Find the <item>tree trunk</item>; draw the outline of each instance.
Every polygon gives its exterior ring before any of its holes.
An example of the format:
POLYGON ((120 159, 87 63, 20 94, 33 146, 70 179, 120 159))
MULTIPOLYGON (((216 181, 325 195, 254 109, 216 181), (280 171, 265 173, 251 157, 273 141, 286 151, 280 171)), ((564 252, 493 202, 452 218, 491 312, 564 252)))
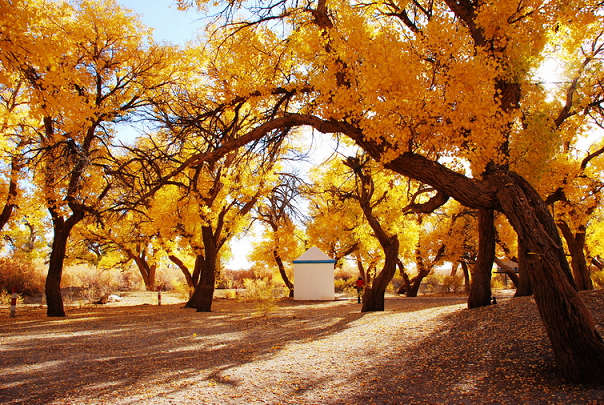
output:
POLYGON ((464 289, 465 293, 469 295, 470 291, 470 277, 467 263, 464 261, 460 262, 464 276, 464 289))
POLYGON ((519 282, 514 297, 528 296, 532 295, 532 290, 530 272, 530 259, 527 254, 526 242, 525 242, 518 238, 518 254, 519 282))
POLYGON ((83 213, 75 213, 65 221, 62 217, 55 215, 52 216, 53 224, 53 236, 52 249, 50 255, 48 272, 45 285, 45 290, 47 305, 47 316, 52 317, 60 317, 65 316, 64 308, 60 289, 63 267, 68 239, 72 228, 76 224, 84 217, 83 213))
POLYGON ((570 271, 555 224, 545 204, 534 189, 522 178, 514 173, 496 172, 490 178, 497 187, 497 198, 503 211, 521 239, 526 245, 531 262, 530 276, 536 302, 552 345, 558 365, 565 376, 574 381, 600 383, 604 383, 604 342, 596 330, 591 315, 579 297, 570 277, 570 271))
POLYGON ((289 290, 289 297, 292 298, 294 297, 294 286, 289 279, 287 275, 281 258, 277 250, 275 248, 273 251, 273 256, 278 267, 281 276, 285 284, 289 290))
POLYGON ((382 248, 384 249, 385 259, 384 266, 382 270, 373 280, 370 287, 368 286, 364 290, 361 312, 380 311, 384 311, 384 296, 386 288, 394 276, 396 269, 396 262, 398 257, 399 243, 397 236, 394 235, 389 238, 389 243, 386 245, 382 244, 382 248))
POLYGON ((64 260, 65 256, 68 234, 61 228, 55 226, 54 229, 52 248, 50 256, 48 272, 45 285, 45 290, 47 305, 47 316, 59 317, 65 316, 64 308, 60 288, 64 260))
POLYGON ((361 277, 365 284, 366 285, 368 285, 369 281, 367 277, 361 258, 359 251, 355 255, 356 262, 360 277, 361 277))
POLYGON ((406 294, 407 297, 417 297, 418 292, 421 282, 425 276, 423 275, 418 274, 412 279, 406 294))
POLYGON ((405 271, 404 267, 401 260, 397 258, 397 265, 399 269, 399 272, 403 280, 403 282, 397 291, 397 294, 403 294, 407 292, 409 290, 410 286, 410 280, 408 276, 405 271))
POLYGON ((204 244, 204 256, 198 255, 196 259, 196 271, 199 263, 198 281, 193 294, 185 306, 196 308, 198 312, 211 312, 211 308, 213 300, 213 295, 215 287, 216 270, 218 251, 216 240, 211 228, 205 225, 202 229, 202 233, 204 244))
POLYGON ((576 234, 573 233, 568 224, 564 221, 559 221, 558 225, 566 241, 571 257, 571 265, 573 277, 578 290, 593 290, 593 285, 586 262, 584 251, 585 241, 585 227, 581 225, 578 229, 576 234))
POLYGON ((150 266, 144 258, 139 256, 135 256, 134 259, 135 262, 143 279, 145 286, 146 291, 155 291, 155 282, 156 266, 152 265, 150 266))
POLYGON ((517 290, 519 283, 519 279, 518 275, 514 270, 514 268, 509 266, 502 261, 496 257, 495 258, 495 262, 501 271, 503 271, 510 279, 514 285, 514 286, 517 290))
POLYGON ((12 215, 17 206, 16 204, 16 200, 18 196, 18 176, 23 166, 22 157, 19 151, 11 158, 11 169, 9 181, 9 185, 5 204, 0 214, 0 230, 2 230, 12 215))
POLYGON ((468 299, 468 308, 475 308, 491 304, 491 289, 490 285, 492 269, 495 256, 495 238, 494 215, 492 210, 484 209, 479 209, 479 246, 477 262, 472 268, 471 275, 470 293, 468 299))
POLYGON ((190 289, 194 289, 195 288, 195 284, 193 280, 192 276, 189 270, 182 260, 176 256, 172 254, 171 254, 167 256, 172 262, 176 264, 183 274, 186 280, 187 284, 187 285, 190 289))
POLYGON ((457 273, 457 270, 459 266, 459 262, 453 262, 451 266, 450 278, 451 277, 455 277, 457 273))
POLYGON ((424 261, 418 246, 415 252, 417 269, 418 271, 417 275, 410 280, 409 285, 406 292, 406 297, 417 297, 418 291, 422 280, 429 274, 430 270, 426 268, 424 261))

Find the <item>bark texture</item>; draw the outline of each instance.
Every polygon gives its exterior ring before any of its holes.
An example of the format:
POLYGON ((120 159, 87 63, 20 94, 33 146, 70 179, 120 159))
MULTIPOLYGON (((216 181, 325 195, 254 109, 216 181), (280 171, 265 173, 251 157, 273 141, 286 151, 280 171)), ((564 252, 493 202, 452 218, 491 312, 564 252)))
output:
POLYGON ((53 237, 52 248, 49 261, 49 266, 45 286, 45 291, 47 306, 47 316, 52 317, 60 317, 65 316, 64 306, 60 289, 63 267, 69 235, 73 226, 79 222, 84 216, 83 212, 78 212, 66 220, 59 216, 53 215, 53 237))
POLYGON ((516 292, 514 296, 517 297, 524 296, 528 296, 532 295, 532 287, 530 273, 530 260, 527 252, 526 243, 519 238, 518 241, 518 257, 519 279, 518 286, 516 292))
POLYGON ((528 250, 527 255, 530 259, 530 276, 536 302, 551 342, 560 370, 570 379, 576 381, 600 383, 604 382, 604 344, 601 337, 596 330, 591 315, 579 297, 570 277, 570 271, 555 224, 544 202, 533 188, 521 177, 512 173, 497 172, 489 178, 497 187, 497 197, 503 211, 528 250))
POLYGON ((573 232, 568 224, 564 221, 559 221, 558 225, 566 241, 571 257, 571 265, 573 277, 578 290, 593 290, 593 285, 587 265, 584 251, 585 241, 585 227, 581 225, 575 234, 573 232))
POLYGON ((495 262, 501 271, 503 271, 510 279, 514 285, 514 286, 517 290, 519 282, 519 277, 517 273, 515 272, 513 267, 509 266, 501 260, 496 257, 495 258, 495 262))
POLYGON ((491 289, 490 285, 492 269, 495 256, 495 238, 494 215, 492 210, 484 209, 479 209, 479 246, 477 262, 472 268, 471 275, 470 293, 468 299, 468 308, 475 308, 491 304, 491 289))
MULTIPOLYGON (((216 270, 219 246, 212 229, 208 226, 203 226, 202 232, 204 247, 204 255, 196 257, 196 271, 199 264, 198 282, 191 297, 185 306, 189 307, 196 308, 198 312, 211 312, 211 308, 213 300, 213 295, 215 288, 216 270)), ((194 278, 197 276, 194 270, 194 278)))
POLYGON ((381 240, 380 243, 385 255, 385 260, 383 268, 379 273, 372 281, 371 286, 366 286, 363 296, 361 312, 380 311, 384 311, 384 296, 387 285, 389 284, 395 274, 399 248, 399 243, 398 239, 396 235, 388 237, 384 244, 381 240))

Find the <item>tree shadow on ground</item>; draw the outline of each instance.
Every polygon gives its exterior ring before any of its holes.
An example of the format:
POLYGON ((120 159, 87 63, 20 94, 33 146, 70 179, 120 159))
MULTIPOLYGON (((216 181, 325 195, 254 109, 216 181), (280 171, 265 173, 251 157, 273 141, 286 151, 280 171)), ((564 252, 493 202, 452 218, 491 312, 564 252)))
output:
MULTIPOLYGON (((244 380, 226 376, 227 370, 274 356, 285 344, 311 342, 342 332, 362 317, 359 304, 347 302, 316 303, 284 301, 268 316, 254 316, 255 309, 242 304, 219 300, 215 304, 215 313, 198 313, 176 305, 157 307, 147 306, 102 308, 73 310, 66 319, 49 319, 40 311, 22 319, 0 318, 1 357, 0 374, 0 403, 46 403, 54 401, 93 402, 125 393, 135 400, 150 398, 158 392, 153 387, 164 386, 163 394, 167 395, 204 382, 210 386, 217 384, 237 387, 244 380)), ((309 379, 295 388, 300 392, 322 383, 323 378, 309 379)), ((420 307, 450 305, 448 301, 434 300, 420 307)), ((410 302, 405 311, 416 311, 414 303, 410 302)))
MULTIPOLYGON (((368 382, 354 395, 341 401, 348 403, 402 404, 407 403, 509 403, 600 403, 604 398, 604 386, 589 386, 571 383, 563 379, 556 368, 551 346, 532 296, 505 300, 496 305, 470 310, 466 309, 443 316, 440 327, 423 340, 401 345, 393 359, 363 370, 357 379, 368 382)), ((582 297, 591 310, 600 333, 604 332, 604 291, 582 292, 582 297)), ((406 339, 403 331, 401 339, 406 339)))

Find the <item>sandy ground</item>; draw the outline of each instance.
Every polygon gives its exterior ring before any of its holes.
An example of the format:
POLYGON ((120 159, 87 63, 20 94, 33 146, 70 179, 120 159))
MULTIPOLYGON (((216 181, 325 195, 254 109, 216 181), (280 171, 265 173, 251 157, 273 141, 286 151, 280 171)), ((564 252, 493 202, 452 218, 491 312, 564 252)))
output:
MULTIPOLYGON (((321 303, 282 301, 272 308, 231 300, 217 299, 211 313, 199 313, 176 304, 156 306, 156 294, 143 293, 132 302, 148 299, 147 305, 124 306, 128 301, 117 304, 67 308, 68 317, 60 319, 46 318, 44 310, 33 306, 21 307, 16 318, 9 318, 6 306, 0 308, 0 403, 105 404, 168 404, 191 403, 225 404, 410 403, 603 403, 604 387, 569 384, 557 374, 549 344, 532 298, 501 298, 498 305, 469 311, 465 307, 465 299, 452 297, 387 298, 385 312, 360 314, 357 301, 347 300, 321 303)), ((583 295, 592 310, 600 332, 604 335, 604 290, 583 295)), ((161 298, 165 305, 173 299, 169 294, 161 298)))

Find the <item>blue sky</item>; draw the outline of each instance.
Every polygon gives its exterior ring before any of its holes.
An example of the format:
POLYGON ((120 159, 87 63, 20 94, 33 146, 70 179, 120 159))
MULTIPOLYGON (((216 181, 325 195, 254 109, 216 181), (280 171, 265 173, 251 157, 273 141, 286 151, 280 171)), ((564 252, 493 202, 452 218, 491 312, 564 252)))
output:
POLYGON ((183 45, 189 41, 194 40, 204 25, 203 16, 194 10, 179 11, 176 6, 176 0, 118 0, 118 3, 122 6, 133 11, 138 14, 144 24, 154 29, 154 37, 159 42, 166 42, 177 45, 183 45))

